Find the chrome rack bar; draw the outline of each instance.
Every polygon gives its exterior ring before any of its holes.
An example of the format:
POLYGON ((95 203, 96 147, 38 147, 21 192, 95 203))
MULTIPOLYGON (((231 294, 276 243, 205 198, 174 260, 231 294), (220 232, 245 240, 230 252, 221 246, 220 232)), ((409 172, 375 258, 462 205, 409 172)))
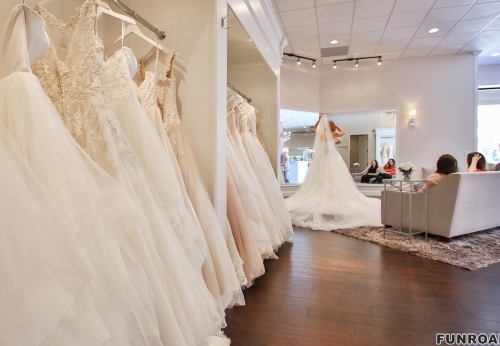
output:
POLYGON ((120 1, 121 0, 112 0, 113 2, 125 12, 143 25, 150 30, 155 33, 156 37, 160 40, 161 40, 165 39, 166 35, 165 31, 161 31, 131 9, 120 1))
POLYGON ((227 85, 229 88, 238 94, 246 100, 246 101, 250 103, 252 100, 252 99, 244 94, 235 87, 228 82, 227 85))

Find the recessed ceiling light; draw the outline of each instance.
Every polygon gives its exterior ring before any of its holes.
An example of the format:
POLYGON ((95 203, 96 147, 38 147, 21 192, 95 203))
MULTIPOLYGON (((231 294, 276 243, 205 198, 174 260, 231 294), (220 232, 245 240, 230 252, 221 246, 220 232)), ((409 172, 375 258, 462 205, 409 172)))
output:
POLYGON ((438 32, 439 30, 439 28, 433 28, 428 31, 428 32, 432 34, 438 32))
POLYGON ((335 45, 333 44, 338 44, 339 42, 340 41, 333 39, 335 40, 331 40, 330 43, 330 44, 335 45))
POLYGON ((500 56, 500 53, 495 53, 491 55, 493 57, 500 56))

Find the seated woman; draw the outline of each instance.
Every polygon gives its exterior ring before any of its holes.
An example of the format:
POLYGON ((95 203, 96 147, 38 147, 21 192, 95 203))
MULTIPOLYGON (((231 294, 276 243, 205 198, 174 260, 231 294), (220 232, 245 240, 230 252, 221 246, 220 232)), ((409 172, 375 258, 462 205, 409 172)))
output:
POLYGON ((376 182, 378 183, 382 183, 384 179, 391 179, 396 175, 396 171, 395 160, 391 158, 391 159, 388 160, 387 164, 383 167, 385 171, 380 173, 376 176, 376 182))
MULTIPOLYGON (((437 162, 437 168, 435 172, 428 177, 427 189, 429 190, 438 184, 449 174, 458 172, 458 164, 456 159, 452 155, 446 154, 440 156, 437 162)), ((424 191, 426 189, 420 189, 420 191, 424 191)))
POLYGON ((477 152, 472 152, 468 154, 467 158, 468 172, 485 172, 486 162, 485 158, 484 157, 481 153, 477 152))
POLYGON ((361 179, 361 183, 369 183, 371 178, 376 178, 379 173, 381 173, 377 160, 373 160, 370 166, 365 169, 362 173, 361 179))

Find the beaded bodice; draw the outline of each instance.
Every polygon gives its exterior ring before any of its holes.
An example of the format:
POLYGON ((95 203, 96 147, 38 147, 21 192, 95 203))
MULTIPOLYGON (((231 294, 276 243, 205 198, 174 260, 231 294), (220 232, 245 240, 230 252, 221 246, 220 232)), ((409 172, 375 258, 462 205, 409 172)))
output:
POLYGON ((173 129, 181 126, 181 120, 178 112, 177 105, 177 97, 176 82, 175 78, 165 78, 158 79, 158 86, 157 90, 158 94, 158 100, 159 106, 161 110, 164 126, 167 132, 171 131, 173 129))
POLYGON ((137 64, 135 56, 132 50, 127 47, 123 47, 112 56, 105 61, 104 66, 104 75, 103 73, 104 84, 107 96, 111 99, 117 99, 128 96, 131 97, 134 89, 133 78, 137 71, 137 64))
POLYGON ((72 17, 66 24, 40 6, 35 6, 34 10, 41 15, 49 26, 57 28, 60 32, 62 37, 66 30, 73 30, 65 61, 59 58, 57 52, 61 39, 55 46, 52 37, 50 53, 36 62, 33 66, 33 71, 37 76, 46 92, 56 106, 64 122, 72 135, 85 150, 90 153, 94 152, 107 153, 110 138, 105 133, 110 133, 118 150, 127 156, 132 163, 137 164, 138 162, 112 110, 111 105, 105 91, 103 78, 104 50, 102 42, 96 34, 96 0, 86 0, 78 10, 77 15, 72 17))
POLYGON ((158 107, 158 95, 157 91, 158 83, 158 76, 157 72, 146 71, 145 79, 138 88, 137 95, 141 104, 146 110, 154 107, 158 107))

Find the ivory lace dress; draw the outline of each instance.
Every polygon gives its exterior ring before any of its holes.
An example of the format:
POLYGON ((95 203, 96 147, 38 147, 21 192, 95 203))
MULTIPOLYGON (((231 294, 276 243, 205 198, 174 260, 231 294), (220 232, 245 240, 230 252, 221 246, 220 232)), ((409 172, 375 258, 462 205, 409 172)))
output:
MULTIPOLYGON (((206 302, 206 287, 192 267, 172 228, 172 222, 178 219, 174 203, 162 205, 150 179, 131 146, 113 112, 103 84, 103 48, 101 40, 96 36, 96 0, 87 0, 78 10, 78 14, 67 23, 60 21, 41 7, 35 8, 46 20, 51 27, 51 35, 59 34, 58 46, 51 46, 51 52, 32 66, 46 92, 54 103, 70 133, 89 155, 123 187, 136 203, 136 215, 139 225, 127 234, 139 258, 131 263, 141 264, 152 287, 148 294, 154 305, 162 342, 166 345, 204 345, 219 328, 221 321, 214 308, 210 308, 213 302, 206 302), (67 52, 64 62, 58 55, 67 52), (161 256, 158 250, 161 245, 161 256)), ((126 216, 120 222, 129 225, 126 216)))

